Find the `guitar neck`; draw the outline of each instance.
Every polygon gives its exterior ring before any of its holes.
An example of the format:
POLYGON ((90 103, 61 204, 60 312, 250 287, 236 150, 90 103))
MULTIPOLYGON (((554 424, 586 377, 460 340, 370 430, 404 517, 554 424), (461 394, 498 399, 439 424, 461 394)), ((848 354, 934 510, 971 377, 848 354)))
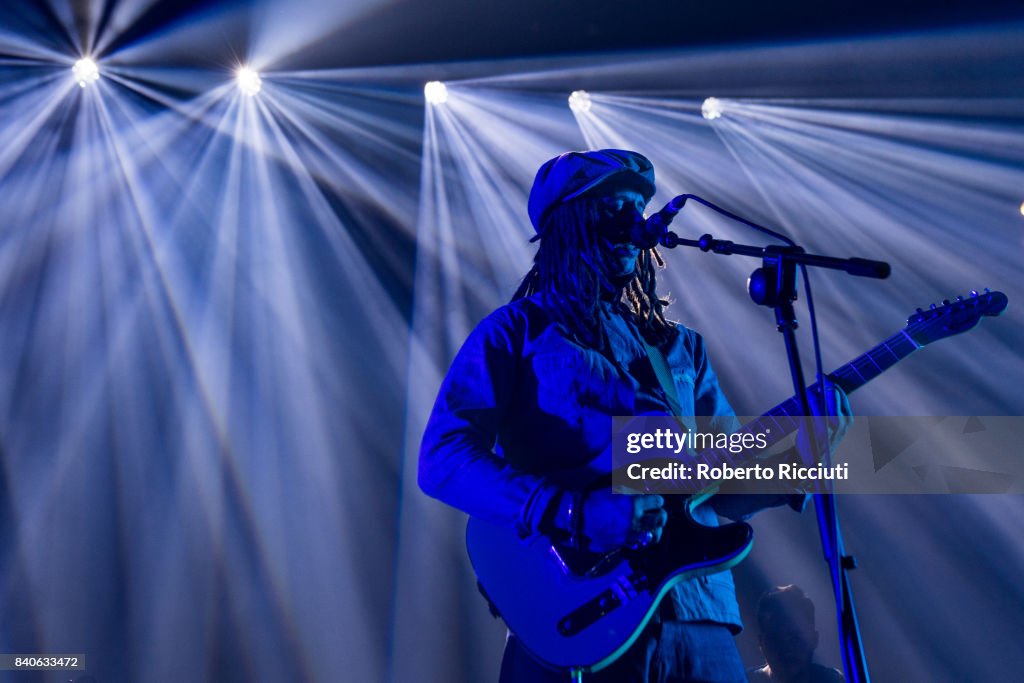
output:
MULTIPOLYGON (((901 331, 828 375, 831 381, 850 394, 880 375, 921 347, 906 334, 901 331)), ((763 417, 785 417, 800 416, 802 412, 801 404, 795 395, 767 411, 763 417)), ((795 429, 796 421, 791 421, 794 425, 787 434, 795 429)), ((817 387, 816 382, 810 387, 817 387)))
MULTIPOLYGON (((902 330, 828 375, 829 379, 849 394, 880 375, 921 347, 902 330)), ((793 396, 769 410, 761 416, 743 425, 738 431, 742 433, 764 434, 769 448, 799 428, 802 411, 800 400, 793 396)), ((710 448, 696 453, 694 457, 695 462, 708 464, 713 467, 723 465, 734 466, 752 458, 754 454, 749 452, 732 453, 726 448, 710 448)))
POLYGON ((829 378, 847 393, 852 393, 862 386, 880 375, 921 347, 906 332, 902 331, 885 340, 880 344, 830 374, 829 378))

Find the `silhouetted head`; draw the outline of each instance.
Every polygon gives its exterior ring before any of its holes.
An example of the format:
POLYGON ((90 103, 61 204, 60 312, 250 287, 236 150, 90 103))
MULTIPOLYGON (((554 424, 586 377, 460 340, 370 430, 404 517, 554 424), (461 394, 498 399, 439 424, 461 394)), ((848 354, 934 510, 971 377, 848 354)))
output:
POLYGON ((818 642, 818 633, 815 627, 814 605, 799 587, 791 585, 778 588, 764 595, 758 603, 757 618, 760 634, 760 647, 774 675, 784 680, 793 678, 810 665, 818 642))

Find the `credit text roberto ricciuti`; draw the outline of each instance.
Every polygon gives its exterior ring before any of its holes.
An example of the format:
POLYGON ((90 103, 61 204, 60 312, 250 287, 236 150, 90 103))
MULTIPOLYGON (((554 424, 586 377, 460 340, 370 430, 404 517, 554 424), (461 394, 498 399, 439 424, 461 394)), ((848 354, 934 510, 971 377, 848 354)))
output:
POLYGON ((798 482, 812 480, 847 480, 849 475, 847 464, 802 466, 790 463, 758 464, 735 466, 722 464, 718 465, 703 463, 672 463, 656 467, 645 466, 640 463, 633 463, 627 467, 627 476, 632 480, 695 480, 712 482, 730 480, 780 480, 798 482))

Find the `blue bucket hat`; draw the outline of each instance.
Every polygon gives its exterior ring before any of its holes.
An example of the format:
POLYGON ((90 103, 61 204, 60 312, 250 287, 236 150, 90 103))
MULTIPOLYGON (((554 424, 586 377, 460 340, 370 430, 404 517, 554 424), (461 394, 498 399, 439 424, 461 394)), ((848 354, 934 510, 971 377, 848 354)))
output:
POLYGON ((530 192, 528 207, 529 215, 535 229, 539 232, 543 220, 549 211, 559 204, 578 197, 613 178, 625 184, 632 185, 649 201, 656 192, 654 168, 647 158, 636 152, 612 149, 565 153, 548 161, 539 169, 530 192))

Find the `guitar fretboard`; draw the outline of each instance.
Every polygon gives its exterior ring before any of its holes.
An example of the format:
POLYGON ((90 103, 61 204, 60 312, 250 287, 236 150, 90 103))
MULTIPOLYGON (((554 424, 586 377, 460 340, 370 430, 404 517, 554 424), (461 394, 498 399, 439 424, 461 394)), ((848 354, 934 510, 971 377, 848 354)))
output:
MULTIPOLYGON (((849 394, 880 375, 921 347, 907 334, 901 331, 831 373, 829 378, 849 394)), ((793 396, 741 427, 738 433, 765 434, 768 446, 774 445, 799 428, 803 411, 799 400, 793 396)), ((710 448, 694 454, 693 462, 707 464, 712 467, 723 465, 736 466, 756 456, 756 452, 731 453, 727 448, 710 448)), ((697 493, 698 485, 692 481, 675 481, 673 486, 681 493, 697 493)), ((808 388, 816 390, 818 382, 808 388)))

